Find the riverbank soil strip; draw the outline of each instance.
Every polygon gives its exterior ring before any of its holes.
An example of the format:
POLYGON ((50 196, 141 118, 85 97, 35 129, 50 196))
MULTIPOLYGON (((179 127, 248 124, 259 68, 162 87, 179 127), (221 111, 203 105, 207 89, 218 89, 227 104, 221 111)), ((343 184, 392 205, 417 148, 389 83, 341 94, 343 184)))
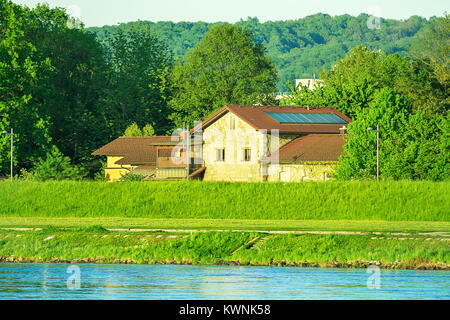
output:
POLYGON ((404 233, 441 232, 448 235, 450 231, 450 222, 440 221, 375 221, 331 220, 247 220, 225 219, 161 219, 139 218, 106 217, 90 218, 76 218, 72 217, 62 218, 27 217, 0 217, 0 228, 40 228, 51 227, 72 228, 94 226, 100 226, 111 229, 117 229, 138 230, 142 229, 151 230, 169 230, 173 231, 180 230, 191 230, 195 231, 206 230, 239 230, 267 232, 272 231, 306 231, 319 232, 323 231, 340 232, 391 232, 404 233))

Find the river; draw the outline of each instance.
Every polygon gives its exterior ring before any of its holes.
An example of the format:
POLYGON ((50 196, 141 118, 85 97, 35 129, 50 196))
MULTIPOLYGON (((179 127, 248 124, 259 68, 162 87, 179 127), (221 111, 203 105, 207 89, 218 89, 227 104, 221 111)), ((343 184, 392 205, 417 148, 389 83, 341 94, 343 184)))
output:
POLYGON ((0 263, 0 300, 21 299, 149 299, 153 300, 168 299, 256 299, 260 300, 273 299, 421 299, 450 300, 450 273, 446 271, 401 271, 383 270, 379 272, 375 269, 368 273, 366 269, 337 269, 278 267, 151 265, 51 264, 24 264, 0 263))

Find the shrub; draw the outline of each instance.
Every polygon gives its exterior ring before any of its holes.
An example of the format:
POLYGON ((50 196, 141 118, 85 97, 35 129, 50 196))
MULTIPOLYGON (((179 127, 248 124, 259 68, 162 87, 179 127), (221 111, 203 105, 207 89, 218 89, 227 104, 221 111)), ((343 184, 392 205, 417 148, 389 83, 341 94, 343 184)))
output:
POLYGON ((105 181, 105 170, 107 166, 107 163, 105 161, 101 161, 101 167, 94 175, 94 180, 97 181, 105 181))
POLYGON ((82 167, 75 166, 70 163, 70 158, 65 156, 55 147, 53 147, 52 151, 48 153, 45 159, 41 159, 36 166, 29 171, 22 170, 21 173, 23 179, 28 180, 44 181, 51 180, 81 180, 86 177, 87 173, 82 167))
POLYGON ((144 175, 132 173, 131 172, 124 175, 120 178, 120 181, 143 181, 145 180, 145 176, 144 175))

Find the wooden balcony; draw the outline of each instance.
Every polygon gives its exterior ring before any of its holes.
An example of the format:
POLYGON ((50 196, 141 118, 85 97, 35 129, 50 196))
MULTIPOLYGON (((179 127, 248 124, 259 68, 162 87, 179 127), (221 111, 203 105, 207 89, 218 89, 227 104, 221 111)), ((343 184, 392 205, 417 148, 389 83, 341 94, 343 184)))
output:
POLYGON ((157 168, 162 168, 160 169, 167 168, 186 168, 186 162, 179 158, 172 159, 171 157, 158 157, 157 160, 156 164, 157 168))

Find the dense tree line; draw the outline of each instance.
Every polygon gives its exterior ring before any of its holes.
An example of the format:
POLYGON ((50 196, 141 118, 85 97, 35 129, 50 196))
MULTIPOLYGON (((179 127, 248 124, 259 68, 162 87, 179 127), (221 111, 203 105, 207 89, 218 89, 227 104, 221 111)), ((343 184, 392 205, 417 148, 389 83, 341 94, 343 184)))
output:
MULTIPOLYGON (((173 58, 166 45, 145 28, 136 28, 125 33, 120 30, 103 45, 94 35, 83 28, 74 28, 64 9, 57 8, 51 9, 46 5, 39 5, 33 9, 20 6, 6 0, 0 0, 0 131, 15 129, 14 161, 17 169, 30 170, 43 158, 51 157, 63 160, 67 157, 75 164, 83 165, 91 177, 100 165, 91 152, 124 132, 133 122, 142 126, 149 124, 156 128, 157 133, 164 133, 171 128, 166 100, 169 96, 167 81, 173 58)), ((0 135, 0 175, 7 174, 10 154, 8 137, 0 135)))
MULTIPOLYGON (((414 15, 405 21, 390 19, 380 19, 380 29, 371 29, 367 28, 368 14, 362 14, 356 17, 349 15, 332 16, 325 14, 316 14, 301 19, 284 21, 269 21, 262 23, 256 18, 249 18, 236 23, 237 26, 246 27, 252 32, 256 43, 264 45, 267 49, 267 54, 273 61, 279 73, 279 79, 277 83, 277 91, 288 91, 287 82, 299 78, 311 78, 313 74, 332 67, 338 59, 342 59, 351 48, 362 45, 375 50, 380 49, 388 54, 396 53, 404 56, 409 55, 408 49, 412 41, 418 32, 430 24, 429 20, 414 15)), ((220 23, 190 22, 153 22, 141 21, 122 24, 121 27, 132 28, 138 25, 146 25, 162 39, 167 42, 169 49, 177 56, 184 57, 187 52, 196 46, 208 31, 210 26, 220 23)), ((105 26, 101 27, 89 28, 88 30, 95 33, 102 42, 117 33, 118 26, 105 26)))
POLYGON ((277 72, 271 60, 264 55, 264 46, 254 43, 252 34, 248 29, 227 24, 212 26, 210 30, 194 49, 186 54, 185 61, 178 60, 174 67, 172 74, 173 90, 173 97, 170 104, 174 112, 172 118, 180 128, 185 121, 192 126, 196 120, 202 120, 225 105, 230 104, 254 104, 269 105, 275 103, 274 94, 276 88, 277 72))
MULTIPOLYGON (((33 10, 5 0, 0 0, 0 132, 15 129, 14 163, 24 177, 37 180, 94 177, 104 165, 90 153, 118 136, 145 136, 168 134, 184 123, 191 125, 226 104, 274 104, 274 90, 287 78, 292 80, 315 68, 327 67, 319 73, 324 86, 313 90, 292 87, 293 94, 283 104, 334 106, 355 120, 348 128, 346 153, 341 160, 339 175, 344 178, 371 177, 374 171, 374 135, 366 128, 380 123, 382 140, 382 175, 387 177, 440 180, 448 178, 449 168, 448 110, 449 100, 449 31, 448 16, 430 21, 414 16, 406 21, 382 20, 380 30, 367 29, 367 15, 332 17, 320 14, 295 21, 259 23, 256 18, 234 24, 178 23, 152 23, 142 22, 87 30, 74 24, 63 9, 39 5, 33 10), (413 47, 409 45, 414 35, 417 40, 413 47)), ((0 135, 0 176, 9 173, 10 142, 7 135, 0 135)))
MULTIPOLYGON (((277 78, 275 69, 270 59, 265 56, 264 47, 254 43, 252 34, 248 29, 230 25, 215 26, 194 51, 186 56, 185 62, 179 59, 174 64, 174 57, 167 44, 145 25, 119 28, 104 41, 100 41, 94 34, 79 26, 60 8, 51 9, 46 5, 39 5, 33 9, 17 5, 7 0, 0 0, 0 131, 15 129, 14 164, 25 177, 64 177, 48 168, 57 162, 67 167, 70 161, 72 165, 81 166, 80 170, 63 170, 70 179, 75 174, 93 176, 102 165, 96 157, 91 156, 92 151, 121 135, 138 136, 170 133, 184 122, 190 125, 227 103, 272 103, 277 78)), ((0 175, 6 175, 9 170, 10 145, 7 135, 0 135, 0 175)))
POLYGON ((449 101, 450 49, 449 36, 450 32, 449 15, 435 20, 418 35, 416 43, 410 48, 412 58, 403 57, 396 54, 388 54, 363 47, 356 47, 333 67, 321 73, 322 85, 310 90, 306 87, 292 88, 292 94, 280 103, 290 105, 333 106, 355 120, 348 126, 347 142, 344 155, 340 159, 338 174, 343 178, 362 178, 373 177, 376 172, 376 134, 367 128, 380 126, 380 173, 382 177, 389 177, 397 179, 420 179, 443 180, 448 179, 450 174, 450 145, 448 121, 449 101))

